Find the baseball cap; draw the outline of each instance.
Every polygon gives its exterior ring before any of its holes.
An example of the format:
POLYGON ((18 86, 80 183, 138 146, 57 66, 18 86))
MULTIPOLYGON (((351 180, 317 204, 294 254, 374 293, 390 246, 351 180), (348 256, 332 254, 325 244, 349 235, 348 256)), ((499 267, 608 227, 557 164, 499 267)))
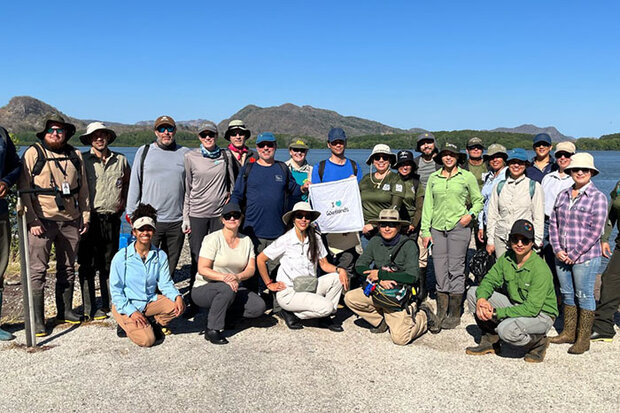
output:
POLYGON ((258 135, 256 142, 256 144, 258 144, 262 142, 276 142, 276 139, 272 132, 263 132, 258 135))
POLYGON ((520 219, 515 222, 512 227, 509 235, 522 235, 528 239, 533 240, 535 236, 533 224, 529 221, 524 219, 520 219))
POLYGON ((552 141, 550 135, 546 133, 538 133, 533 139, 533 145, 536 145, 537 143, 544 142, 550 145, 552 144, 552 141))
POLYGON ((338 140, 346 141, 347 139, 346 135, 343 129, 341 128, 331 128, 328 134, 328 142, 332 142, 338 140))
POLYGON ((165 115, 161 115, 163 116, 158 117, 155 122, 154 125, 154 129, 158 128, 162 125, 168 125, 172 126, 176 128, 176 124, 173 118, 169 116, 165 115))
POLYGON ((477 137, 472 137, 474 138, 469 139, 467 143, 466 148, 469 148, 473 146, 479 145, 483 147, 484 150, 484 146, 483 143, 481 139, 477 137))

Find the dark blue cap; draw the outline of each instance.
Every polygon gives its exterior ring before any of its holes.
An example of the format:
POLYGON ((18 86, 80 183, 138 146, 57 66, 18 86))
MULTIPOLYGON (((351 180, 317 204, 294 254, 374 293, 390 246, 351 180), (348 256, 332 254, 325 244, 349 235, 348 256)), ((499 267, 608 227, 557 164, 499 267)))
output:
POLYGON ((338 140, 346 141, 346 135, 343 129, 341 128, 331 128, 328 134, 328 142, 332 142, 338 140))
POLYGON ((238 204, 234 203, 235 202, 231 202, 223 206, 225 207, 223 207, 221 214, 222 215, 224 215, 228 213, 235 212, 242 213, 241 209, 238 204))
POLYGON ((550 145, 552 144, 552 141, 550 135, 546 133, 539 133, 541 134, 537 134, 533 139, 533 145, 535 145, 540 142, 544 142, 550 145))
POLYGON ((276 139, 272 132, 264 132, 260 134, 259 134, 256 141, 256 144, 258 144, 262 142, 276 142, 276 139))

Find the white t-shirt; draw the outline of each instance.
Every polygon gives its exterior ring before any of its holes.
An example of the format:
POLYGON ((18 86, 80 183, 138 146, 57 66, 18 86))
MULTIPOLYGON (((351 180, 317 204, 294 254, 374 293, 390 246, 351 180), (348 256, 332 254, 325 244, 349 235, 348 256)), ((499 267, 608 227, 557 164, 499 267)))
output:
MULTIPOLYGON (((249 261, 255 257, 253 245, 249 237, 241 234, 237 234, 240 240, 236 248, 232 249, 225 240, 222 230, 219 230, 204 237, 199 254, 199 256, 208 259, 213 260, 213 269, 218 272, 226 274, 227 273, 237 274, 243 271, 247 266, 249 261)), ((207 284, 208 282, 204 277, 197 272, 194 288, 207 284)))
MULTIPOLYGON (((280 266, 277 274, 276 281, 285 283, 287 286, 292 287, 294 279, 300 276, 316 276, 316 265, 312 263, 308 257, 309 241, 307 236, 303 243, 298 238, 294 228, 292 228, 262 251, 270 260, 280 259, 280 266)), ((319 249, 318 257, 321 259, 327 256, 327 252, 321 240, 317 235, 316 237, 319 249)))

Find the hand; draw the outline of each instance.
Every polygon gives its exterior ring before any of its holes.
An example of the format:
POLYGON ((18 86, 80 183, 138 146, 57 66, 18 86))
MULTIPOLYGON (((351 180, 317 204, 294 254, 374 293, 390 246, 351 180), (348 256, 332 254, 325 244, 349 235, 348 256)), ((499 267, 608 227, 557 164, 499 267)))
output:
POLYGON ((431 245, 432 243, 432 237, 422 237, 424 248, 428 248, 430 243, 431 245))
POLYGON ((568 264, 572 264, 572 262, 569 258, 567 253, 563 250, 556 253, 556 258, 561 262, 568 264))
POLYGON ((367 276, 367 280, 374 282, 378 280, 378 274, 379 270, 377 269, 373 269, 375 270, 370 270, 364 271, 364 275, 365 273, 367 276))
POLYGON ((373 230, 374 228, 375 227, 371 224, 365 224, 362 230, 363 234, 367 234, 373 230))
POLYGON ((81 235, 83 235, 88 231, 89 227, 89 223, 83 223, 80 228, 79 233, 81 235))
POLYGON ((461 226, 466 227, 470 224, 473 218, 472 217, 470 214, 466 214, 461 217, 459 221, 461 225, 461 226))
POLYGON ((481 243, 484 242, 484 229, 479 229, 477 235, 478 239, 481 243))
POLYGON ((239 285, 237 281, 228 281, 230 282, 225 282, 232 290, 232 291, 236 293, 238 291, 239 285))
POLYGON ((286 285, 282 282, 273 282, 268 285, 267 286, 268 289, 273 292, 277 292, 286 289, 286 285))
POLYGON ((175 302, 175 317, 177 317, 184 313, 185 309, 186 308, 185 303, 181 295, 180 295, 176 297, 175 302))
POLYGON ((146 317, 145 318, 144 314, 138 311, 136 311, 130 315, 130 318, 138 327, 145 328, 150 324, 146 317))
POLYGON ((396 281, 392 280, 383 280, 379 282, 379 284, 382 288, 389 289, 393 288, 397 285, 396 281))
POLYGON ((308 192, 309 182, 305 182, 300 188, 302 193, 306 193, 308 192))
POLYGON ((41 225, 37 225, 35 226, 31 226, 29 230, 32 235, 35 236, 40 236, 45 232, 45 228, 41 225))
POLYGON ((491 319, 493 315, 493 307, 485 298, 480 298, 476 303, 476 316, 482 321, 487 321, 491 319))
POLYGON ((414 232, 415 231, 415 227, 413 225, 409 225, 407 232, 407 234, 410 234, 414 232))
POLYGON ((342 268, 338 268, 337 271, 339 275, 339 280, 341 284, 342 284, 345 291, 349 291, 349 280, 348 275, 346 270, 342 268))
POLYGON ((606 258, 610 258, 611 254, 612 254, 611 251, 610 244, 607 242, 602 242, 601 245, 602 251, 602 255, 606 258))
POLYGON ((238 282, 239 280, 239 278, 234 274, 226 274, 223 279, 222 281, 227 283, 232 282, 238 282))
POLYGON ((5 197, 7 195, 8 191, 8 185, 6 182, 2 181, 0 181, 0 199, 5 197))
POLYGON ((491 244, 487 244, 486 249, 486 250, 489 255, 493 255, 495 251, 495 246, 491 244))
POLYGON ((189 234, 191 231, 190 221, 188 220, 183 220, 182 225, 182 232, 185 234, 189 234))

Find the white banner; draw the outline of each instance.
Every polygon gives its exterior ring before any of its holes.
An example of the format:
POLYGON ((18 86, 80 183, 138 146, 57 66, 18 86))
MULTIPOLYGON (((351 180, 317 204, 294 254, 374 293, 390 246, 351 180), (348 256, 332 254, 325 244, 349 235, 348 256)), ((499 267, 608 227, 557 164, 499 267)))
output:
POLYGON ((311 184, 309 188, 309 199, 313 208, 322 213, 316 221, 322 233, 340 233, 361 231, 364 225, 363 215, 361 203, 361 198, 357 178, 353 176, 348 178, 336 181, 315 184, 311 184))

